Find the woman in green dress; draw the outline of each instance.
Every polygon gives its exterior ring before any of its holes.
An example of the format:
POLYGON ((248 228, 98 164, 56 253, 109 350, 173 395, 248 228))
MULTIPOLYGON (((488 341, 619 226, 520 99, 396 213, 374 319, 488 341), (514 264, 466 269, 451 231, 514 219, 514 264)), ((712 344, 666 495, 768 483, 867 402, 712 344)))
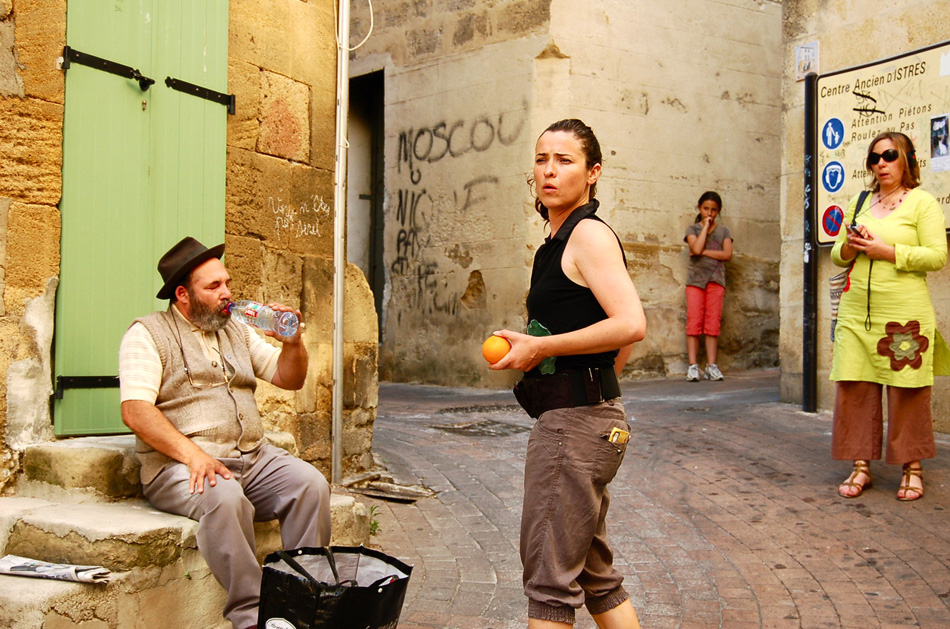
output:
POLYGON ((832 250, 832 261, 839 266, 851 266, 839 307, 831 379, 837 382, 832 438, 832 458, 853 461, 852 474, 837 488, 842 497, 856 498, 872 483, 869 461, 880 459, 883 439, 882 388, 886 386, 888 426, 885 453, 886 463, 903 465, 903 474, 897 498, 904 501, 920 499, 924 493, 921 460, 936 456, 931 416, 931 393, 934 351, 937 344, 934 312, 926 281, 926 272, 941 270, 948 258, 944 213, 934 196, 920 189, 920 171, 912 141, 903 133, 885 132, 874 138, 867 153, 866 166, 873 178, 872 194, 857 208, 859 196, 851 200, 842 230, 832 250))

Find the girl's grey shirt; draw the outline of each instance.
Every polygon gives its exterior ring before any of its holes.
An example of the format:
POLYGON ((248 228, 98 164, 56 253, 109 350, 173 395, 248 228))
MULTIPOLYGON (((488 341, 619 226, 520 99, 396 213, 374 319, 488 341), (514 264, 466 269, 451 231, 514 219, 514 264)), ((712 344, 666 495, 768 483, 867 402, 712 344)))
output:
MULTIPOLYGON (((691 255, 686 285, 704 289, 709 282, 713 282, 725 287, 724 262, 702 255, 691 255)), ((733 238, 731 232, 727 226, 718 223, 714 230, 706 237, 705 249, 722 251, 725 240, 733 238)), ((692 234, 698 237, 702 230, 702 222, 696 222, 687 228, 683 241, 688 243, 688 236, 692 234)))

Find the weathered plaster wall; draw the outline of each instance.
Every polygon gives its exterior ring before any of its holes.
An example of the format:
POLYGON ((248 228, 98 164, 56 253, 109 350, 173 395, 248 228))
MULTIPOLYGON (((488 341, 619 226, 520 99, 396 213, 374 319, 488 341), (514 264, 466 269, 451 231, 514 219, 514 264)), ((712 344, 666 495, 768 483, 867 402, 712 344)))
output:
MULTIPOLYGON (((785 46, 782 188, 781 340, 780 345, 782 398, 790 402, 800 402, 802 389, 803 227, 803 171, 804 85, 795 80, 795 46, 819 41, 821 73, 848 68, 908 52, 947 40, 945 25, 950 18, 950 4, 937 0, 910 0, 898 3, 882 3, 872 12, 863 10, 864 4, 845 0, 787 0, 784 4, 785 46)), ((828 380, 831 366, 830 317, 827 286, 829 277, 840 270, 830 262, 830 249, 818 249, 819 268, 818 293, 818 403, 820 408, 830 409, 834 401, 834 383, 828 380)), ((937 316, 938 328, 944 331, 950 329, 950 269, 928 274, 928 281, 937 316)), ((950 416, 937 410, 950 406, 950 385, 945 378, 936 378, 933 392, 934 419, 938 430, 950 433, 950 416)))
POLYGON ((561 0, 552 4, 551 40, 560 54, 540 62, 534 102, 537 114, 552 122, 566 111, 587 121, 598 134, 606 156, 598 191, 605 217, 622 238, 631 275, 636 284, 648 318, 648 337, 636 346, 627 373, 653 375, 685 374, 685 284, 689 258, 682 235, 695 218, 697 200, 704 190, 717 190, 723 198, 722 222, 733 231, 735 255, 726 270, 727 280, 719 363, 724 371, 776 365, 777 359, 778 319, 778 200, 780 134, 781 8, 777 2, 735 0, 728 2, 687 1, 660 3, 647 1, 588 3, 577 0, 561 0))
MULTIPOLYGON (((226 216, 227 263, 240 296, 301 305, 312 364, 305 389, 295 394, 268 386, 260 388, 259 399, 268 428, 293 432, 303 457, 329 473, 333 239, 332 228, 336 55, 333 4, 300 0, 230 0, 229 91, 237 96, 237 114, 228 118, 226 216)), ((51 388, 50 348, 54 325, 54 304, 59 265, 64 78, 56 63, 65 42, 67 0, 0 0, 0 296, 0 490, 7 484, 19 468, 19 453, 25 445, 53 438, 48 403, 51 388)), ((371 465, 370 450, 376 403, 376 322, 372 296, 362 276, 350 268, 346 277, 344 474, 371 465)))
MULTIPOLYGON (((695 214, 696 200, 705 189, 720 190, 725 200, 724 222, 734 231, 737 255, 730 264, 721 363, 727 370, 772 365, 777 363, 780 134, 781 9, 778 2, 582 2, 578 0, 539 2, 415 2, 408 11, 404 2, 376 1, 375 30, 366 45, 353 54, 352 76, 381 68, 385 74, 385 259, 387 270, 380 363, 382 378, 450 384, 499 385, 514 375, 490 373, 479 353, 480 342, 495 328, 524 326, 523 303, 533 254, 546 232, 534 213, 526 180, 531 171, 534 140, 549 123, 565 117, 581 117, 596 130, 605 151, 604 173, 598 186, 603 215, 620 235, 649 320, 648 339, 637 346, 627 374, 665 375, 685 373, 685 280, 688 258, 682 236, 695 214)), ((354 44, 365 34, 368 16, 355 7, 354 44)))
MULTIPOLYGON (((490 374, 480 354, 481 342, 497 328, 524 329, 523 300, 527 274, 525 248, 528 235, 525 158, 531 136, 528 115, 529 62, 540 42, 530 39, 521 46, 493 46, 401 74, 400 79, 416 86, 408 98, 387 104, 387 114, 402 122, 386 135, 387 152, 395 158, 387 162, 385 258, 389 292, 384 316, 383 359, 390 377, 451 384, 476 383, 485 377, 498 382, 507 381, 509 374, 490 374), (471 80, 485 66, 499 67, 490 80, 472 86, 471 80)), ((539 240, 542 234, 539 226, 532 234, 539 240)))
MULTIPOLYGON (((550 1, 483 3, 461 0, 450 2, 416 2, 409 8, 398 2, 375 3, 375 29, 370 40, 354 54, 351 75, 385 69, 385 211, 384 258, 386 277, 380 367, 382 378, 449 384, 508 384, 513 375, 489 372, 480 353, 481 342, 495 329, 524 329, 523 302, 531 260, 527 244, 543 237, 539 222, 532 227, 526 183, 534 137, 530 121, 531 61, 546 45, 539 28, 548 21, 550 1)), ((354 5, 353 44, 362 39, 369 20, 364 10, 354 5)))

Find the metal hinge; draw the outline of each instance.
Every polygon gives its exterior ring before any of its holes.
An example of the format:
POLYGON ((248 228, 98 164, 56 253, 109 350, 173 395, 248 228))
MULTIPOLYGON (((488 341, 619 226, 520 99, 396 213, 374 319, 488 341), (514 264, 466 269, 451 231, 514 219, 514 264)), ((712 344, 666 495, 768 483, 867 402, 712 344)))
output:
POLYGON ((62 70, 67 70, 73 62, 137 81, 142 91, 147 91, 151 85, 155 83, 154 79, 144 76, 137 69, 78 51, 65 45, 63 52, 62 70))
POLYGON ((226 106, 230 115, 234 115, 236 110, 235 94, 222 93, 178 79, 166 76, 165 85, 172 89, 218 103, 226 106))
POLYGON ((65 389, 84 389, 107 388, 119 388, 119 376, 57 376, 56 381, 56 386, 54 394, 55 399, 62 401, 65 389))

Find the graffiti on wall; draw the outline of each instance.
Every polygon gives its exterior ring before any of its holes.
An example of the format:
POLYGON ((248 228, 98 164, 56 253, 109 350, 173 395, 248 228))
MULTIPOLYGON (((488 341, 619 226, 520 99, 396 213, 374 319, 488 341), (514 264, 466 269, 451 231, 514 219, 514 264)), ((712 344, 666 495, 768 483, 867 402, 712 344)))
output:
POLYGON ((459 217, 490 200, 500 178, 490 174, 480 174, 449 190, 444 188, 434 189, 428 174, 436 169, 451 169, 453 160, 472 153, 482 153, 494 147, 511 145, 520 137, 526 122, 527 103, 521 111, 493 116, 480 116, 472 120, 441 121, 431 126, 408 128, 399 133, 397 163, 399 185, 393 197, 396 223, 395 240, 387 249, 393 255, 389 266, 394 287, 400 287, 407 306, 427 314, 441 313, 456 315, 462 294, 449 288, 444 277, 446 271, 426 252, 432 243, 432 229, 434 222, 447 216, 459 217))
MULTIPOLYGON (((520 135, 525 122, 525 114, 521 111, 514 114, 500 114, 496 117, 481 116, 472 121, 460 120, 450 123, 443 121, 433 126, 415 129, 411 128, 400 133, 398 151, 397 169, 401 174, 405 165, 413 185, 419 185, 422 177, 422 165, 435 163, 447 158, 457 158, 472 151, 479 152, 487 151, 496 141, 503 146, 508 146, 515 142, 520 135)), ((527 109, 526 102, 523 109, 527 109)))
POLYGON ((267 205, 274 216, 276 233, 278 240, 283 236, 293 237, 316 236, 321 236, 320 225, 328 220, 331 214, 331 208, 321 195, 312 195, 300 203, 286 202, 280 197, 268 197, 267 205))

